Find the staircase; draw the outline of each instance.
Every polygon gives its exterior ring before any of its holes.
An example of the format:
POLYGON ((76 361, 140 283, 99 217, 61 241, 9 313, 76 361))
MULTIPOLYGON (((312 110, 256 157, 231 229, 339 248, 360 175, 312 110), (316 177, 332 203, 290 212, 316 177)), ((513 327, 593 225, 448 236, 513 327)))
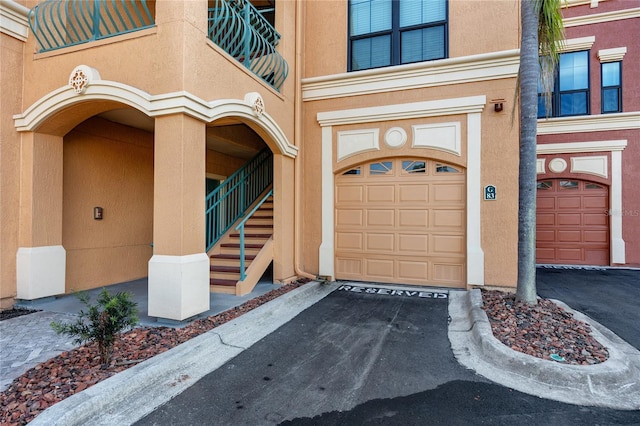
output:
POLYGON ((241 236, 234 226, 227 231, 210 251, 210 291, 240 296, 251 292, 273 259, 273 199, 270 195, 246 221, 244 225, 244 238, 245 278, 241 281, 241 236))

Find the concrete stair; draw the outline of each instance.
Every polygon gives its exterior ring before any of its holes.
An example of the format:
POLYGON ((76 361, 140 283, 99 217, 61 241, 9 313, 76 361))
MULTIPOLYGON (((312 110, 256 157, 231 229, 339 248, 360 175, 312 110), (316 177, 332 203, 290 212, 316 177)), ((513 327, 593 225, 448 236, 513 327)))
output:
POLYGON ((240 296, 251 292, 273 259, 273 200, 269 197, 245 224, 245 264, 246 276, 244 280, 240 282, 240 234, 235 229, 235 225, 220 239, 210 252, 210 292, 232 294, 240 296))

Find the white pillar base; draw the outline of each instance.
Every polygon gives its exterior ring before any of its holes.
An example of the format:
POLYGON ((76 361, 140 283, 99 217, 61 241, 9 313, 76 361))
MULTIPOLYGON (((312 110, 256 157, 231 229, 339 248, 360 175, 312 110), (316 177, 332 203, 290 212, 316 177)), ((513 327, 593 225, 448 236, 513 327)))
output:
POLYGON ((206 253, 181 256, 155 255, 149 260, 148 287, 148 316, 181 321, 206 311, 210 310, 210 294, 209 287, 210 265, 209 258, 206 253))
POLYGON ((53 296, 65 293, 66 256, 66 252, 63 246, 60 245, 56 246, 30 247, 19 247, 16 258, 17 264, 17 299, 32 300, 45 297, 53 296))
POLYGON ((612 238, 611 260, 611 264, 626 264, 625 253, 625 241, 621 238, 616 238, 612 238))
POLYGON ((484 253, 482 249, 478 247, 473 248, 467 248, 467 283, 470 285, 485 285, 484 268, 484 253))

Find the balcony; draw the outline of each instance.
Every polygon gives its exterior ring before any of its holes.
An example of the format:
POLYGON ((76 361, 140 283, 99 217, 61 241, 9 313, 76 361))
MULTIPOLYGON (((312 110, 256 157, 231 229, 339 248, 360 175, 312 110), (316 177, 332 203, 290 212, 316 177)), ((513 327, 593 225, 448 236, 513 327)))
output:
POLYGON ((144 29, 154 26, 155 0, 150 1, 144 0, 47 0, 33 7, 29 13, 29 22, 31 30, 36 39, 39 52, 45 52, 144 29))
POLYGON ((208 9, 208 38, 261 79, 279 91, 288 74, 288 64, 276 49, 281 36, 253 5, 247 0, 216 0, 213 7, 208 9))

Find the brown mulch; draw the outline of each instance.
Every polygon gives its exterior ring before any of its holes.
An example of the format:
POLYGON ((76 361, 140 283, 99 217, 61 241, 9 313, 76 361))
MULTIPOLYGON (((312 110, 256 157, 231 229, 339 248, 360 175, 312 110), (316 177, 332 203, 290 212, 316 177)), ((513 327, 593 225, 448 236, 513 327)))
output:
POLYGON ((58 402, 116 374, 231 320, 310 281, 300 280, 276 289, 217 315, 197 320, 182 328, 156 327, 140 327, 123 333, 115 344, 111 363, 107 366, 101 365, 96 344, 90 343, 61 354, 32 368, 16 379, 12 383, 5 391, 0 393, 0 426, 24 425, 31 421, 42 411, 58 402))
POLYGON ((1 321, 21 316, 30 314, 36 312, 38 312, 38 310, 33 310, 21 308, 14 308, 10 309, 2 310, 0 312, 0 321, 1 321))
POLYGON ((590 365, 605 362, 608 358, 608 351, 591 334, 591 329, 589 325, 573 318, 573 314, 564 310, 548 299, 538 299, 538 304, 532 306, 515 301, 515 294, 492 290, 482 292, 483 307, 489 319, 494 336, 504 344, 514 350, 543 359, 552 360, 551 355, 555 354, 565 359, 563 363, 575 365, 590 365))

